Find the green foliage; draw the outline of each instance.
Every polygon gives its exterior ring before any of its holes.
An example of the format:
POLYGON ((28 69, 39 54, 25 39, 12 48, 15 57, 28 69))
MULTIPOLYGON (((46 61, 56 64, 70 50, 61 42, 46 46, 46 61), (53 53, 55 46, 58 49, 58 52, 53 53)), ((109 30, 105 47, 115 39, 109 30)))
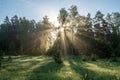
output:
POLYGON ((72 5, 69 10, 69 13, 65 8, 61 8, 59 12, 58 20, 61 25, 59 28, 54 28, 50 26, 54 26, 49 21, 49 20, 48 16, 43 17, 43 21, 36 22, 33 20, 28 20, 28 19, 24 17, 20 17, 20 18, 16 15, 11 18, 11 21, 7 15, 4 20, 4 21, 0 26, 0 66, 6 66, 1 70, 0 71, 0 80, 82 80, 80 79, 87 80, 111 80, 109 79, 115 80, 119 80, 120 78, 120 65, 119 61, 120 51, 120 13, 118 12, 111 14, 107 14, 106 18, 103 17, 105 16, 102 12, 98 11, 97 10, 95 17, 93 18, 90 17, 90 13, 89 12, 87 16, 82 16, 78 13, 76 5, 72 5), (52 46, 49 47, 47 44, 52 40, 50 35, 53 29, 56 31, 57 38, 52 46), (26 56, 13 56, 11 55, 25 54, 30 55, 34 55, 45 54, 46 52, 49 54, 47 55, 51 55, 54 57, 38 56, 35 57, 31 56, 32 57, 26 56), (63 48, 69 49, 69 54, 75 55, 74 56, 74 58, 67 56, 67 58, 63 57, 63 53, 61 52, 64 52, 63 48), (8 57, 7 59, 5 56, 6 61, 9 61, 4 63, 3 58, 3 52, 5 52, 8 57), (61 34, 60 31, 61 27, 65 29, 64 30, 61 34), (111 59, 100 60, 98 59, 101 58, 109 58, 111 59), (81 53, 81 58, 77 56, 81 53), (63 37, 63 41, 64 43, 61 42, 62 38, 60 37, 63 37), (66 47, 61 48, 61 45, 66 47), (68 23, 69 27, 66 27, 68 23), (73 32, 76 31, 75 35, 73 32), (49 50, 47 51, 46 46, 49 50), (63 62, 63 58, 65 58, 64 60, 63 62), (10 64, 8 63, 11 62, 10 64), (62 64, 64 65, 59 65, 62 64))
POLYGON ((62 27, 63 25, 66 21, 66 17, 68 16, 68 12, 64 9, 66 8, 61 8, 59 12, 60 12, 59 17, 58 15, 58 20, 61 25, 62 27))
POLYGON ((60 50, 58 50, 55 54, 54 52, 54 57, 52 58, 56 61, 55 62, 60 64, 64 62, 63 61, 62 59, 60 50))
POLYGON ((49 24, 49 20, 48 16, 44 16, 46 17, 43 17, 43 24, 49 24))
POLYGON ((88 59, 89 58, 85 55, 81 55, 82 62, 83 61, 87 61, 88 59))
POLYGON ((74 15, 74 17, 78 14, 77 7, 76 5, 72 5, 69 10, 73 17, 74 15))
POLYGON ((14 42, 10 42, 8 50, 9 50, 9 55, 12 55, 13 54, 14 56, 15 52, 15 47, 16 47, 14 42))
POLYGON ((95 51, 98 51, 94 53, 96 54, 96 55, 102 58, 110 58, 112 53, 112 48, 110 42, 102 40, 96 40, 94 43, 94 47, 95 51))
POLYGON ((1 53, 3 53, 1 49, 0 52, 0 68, 2 65, 3 54, 1 53))
POLYGON ((91 54, 91 59, 92 61, 96 61, 97 57, 96 54, 91 54))
POLYGON ((91 80, 89 74, 88 69, 84 75, 83 74, 82 80, 91 80))
POLYGON ((12 60, 12 56, 10 54, 8 57, 8 62, 10 62, 11 64, 12 60))
MULTIPOLYGON (((61 49, 63 48, 59 48, 54 45, 49 49, 49 47, 51 46, 48 46, 51 42, 50 38, 49 38, 53 29, 57 32, 57 29, 59 32, 60 27, 64 28, 64 32, 65 38, 69 37, 69 40, 65 40, 65 42, 66 47, 70 47, 66 49, 71 49, 69 53, 75 55, 76 55, 79 53, 81 53, 88 56, 91 56, 92 60, 95 60, 95 57, 93 57, 93 54, 101 58, 110 58, 113 52, 114 53, 116 58, 116 56, 120 56, 120 49, 119 51, 120 45, 119 46, 120 36, 120 29, 119 31, 120 25, 120 13, 118 12, 113 12, 112 14, 108 13, 109 14, 105 15, 100 11, 97 11, 94 18, 91 18, 91 16, 89 12, 87 16, 83 16, 79 14, 78 10, 76 5, 72 5, 67 11, 65 8, 61 8, 59 12, 58 20, 61 25, 59 28, 54 28, 54 26, 49 20, 48 16, 43 17, 43 20, 38 22, 35 22, 35 20, 29 20, 25 17, 19 17, 16 15, 15 15, 10 19, 7 15, 4 20, 4 21, 0 26, 0 49, 4 51, 6 54, 7 55, 8 55, 29 54, 27 55, 34 54, 45 54, 46 52, 53 55, 55 53, 59 55, 58 49, 62 50, 60 52, 64 51, 61 49), (72 37, 73 36, 74 36, 75 40, 73 42, 72 37), (72 36, 69 34, 70 33, 72 33, 72 36), (80 36, 73 35, 75 34, 76 34, 80 36), (76 33, 73 34, 73 31, 74 32, 76 33), (47 51, 48 48, 49 50, 47 51), (68 23, 68 27, 67 25, 68 23)), ((61 44, 60 42, 56 44, 61 44)), ((55 33, 56 35, 59 33, 55 33)), ((59 37, 58 35, 57 38, 59 37)))
POLYGON ((36 55, 40 55, 43 54, 39 52, 41 51, 34 49, 36 50, 32 50, 32 52, 28 55, 38 56, 36 55))
POLYGON ((113 50, 114 55, 116 56, 120 56, 120 42, 117 47, 113 50))

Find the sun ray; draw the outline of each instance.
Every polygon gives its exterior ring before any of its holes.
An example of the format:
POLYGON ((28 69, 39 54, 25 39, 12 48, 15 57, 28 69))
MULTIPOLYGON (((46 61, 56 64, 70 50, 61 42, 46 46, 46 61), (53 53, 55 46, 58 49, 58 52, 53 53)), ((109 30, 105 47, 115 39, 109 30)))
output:
POLYGON ((68 46, 70 46, 76 50, 78 53, 79 51, 79 53, 84 51, 86 46, 88 45, 88 44, 84 42, 84 41, 77 37, 72 33, 71 32, 67 32, 67 34, 66 34, 70 45, 68 46))

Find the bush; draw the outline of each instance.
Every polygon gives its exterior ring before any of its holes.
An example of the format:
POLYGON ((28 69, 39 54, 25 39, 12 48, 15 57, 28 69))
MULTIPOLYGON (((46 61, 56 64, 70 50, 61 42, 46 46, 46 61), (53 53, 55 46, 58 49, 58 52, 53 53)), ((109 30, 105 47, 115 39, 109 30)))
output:
POLYGON ((39 50, 34 49, 27 55, 38 56, 42 54, 39 50))
POLYGON ((12 62, 12 57, 10 56, 8 56, 8 61, 11 62, 12 62))
POLYGON ((111 61, 116 62, 117 62, 117 59, 115 54, 113 52, 111 56, 111 61))
POLYGON ((116 48, 115 50, 114 48, 113 54, 114 52, 115 56, 119 56, 120 58, 120 42, 119 44, 116 48))
POLYGON ((63 59, 62 61, 60 50, 59 50, 54 54, 54 58, 55 62, 60 64, 63 63, 63 59))
POLYGON ((92 61, 96 61, 97 56, 95 55, 97 54, 93 54, 92 53, 91 58, 92 61))
POLYGON ((2 61, 3 57, 2 52, 4 51, 0 50, 0 68, 2 65, 2 61))
POLYGON ((101 40, 96 40, 94 44, 94 48, 96 52, 94 52, 98 57, 103 58, 110 58, 111 56, 112 50, 111 43, 107 41, 101 40))
POLYGON ((2 60, 0 58, 0 68, 2 65, 2 60))
POLYGON ((89 58, 85 55, 81 55, 82 57, 81 56, 82 60, 83 61, 87 61, 88 59, 89 58))

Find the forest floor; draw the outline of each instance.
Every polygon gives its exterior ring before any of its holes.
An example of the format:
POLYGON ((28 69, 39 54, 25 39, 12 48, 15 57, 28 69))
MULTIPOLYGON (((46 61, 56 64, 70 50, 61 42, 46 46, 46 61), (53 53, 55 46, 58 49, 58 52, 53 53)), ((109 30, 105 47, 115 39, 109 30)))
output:
POLYGON ((67 56, 65 57, 64 55, 64 60, 63 64, 59 64, 55 63, 52 57, 44 56, 12 56, 13 59, 11 63, 9 62, 7 62, 7 58, 5 58, 3 64, 2 62, 2 67, 0 69, 0 80, 120 80, 120 58, 118 58, 118 62, 112 62, 108 59, 99 59, 95 61, 87 60, 89 61, 82 61, 79 57, 67 56))

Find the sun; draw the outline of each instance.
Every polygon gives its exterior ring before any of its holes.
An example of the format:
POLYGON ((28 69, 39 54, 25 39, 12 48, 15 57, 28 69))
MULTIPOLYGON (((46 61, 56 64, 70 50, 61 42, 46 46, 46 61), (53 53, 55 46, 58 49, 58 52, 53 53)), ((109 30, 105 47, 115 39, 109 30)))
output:
POLYGON ((59 27, 60 25, 57 19, 58 13, 57 14, 56 10, 52 11, 49 11, 48 17, 49 15, 49 20, 53 25, 54 23, 55 27, 59 27))
POLYGON ((54 18, 50 18, 50 22, 53 22, 51 23, 55 25, 55 27, 59 27, 60 25, 58 21, 57 22, 56 18, 52 17, 54 18))
POLYGON ((55 27, 59 27, 61 25, 57 22, 59 21, 53 21, 53 25, 54 23, 55 27))

